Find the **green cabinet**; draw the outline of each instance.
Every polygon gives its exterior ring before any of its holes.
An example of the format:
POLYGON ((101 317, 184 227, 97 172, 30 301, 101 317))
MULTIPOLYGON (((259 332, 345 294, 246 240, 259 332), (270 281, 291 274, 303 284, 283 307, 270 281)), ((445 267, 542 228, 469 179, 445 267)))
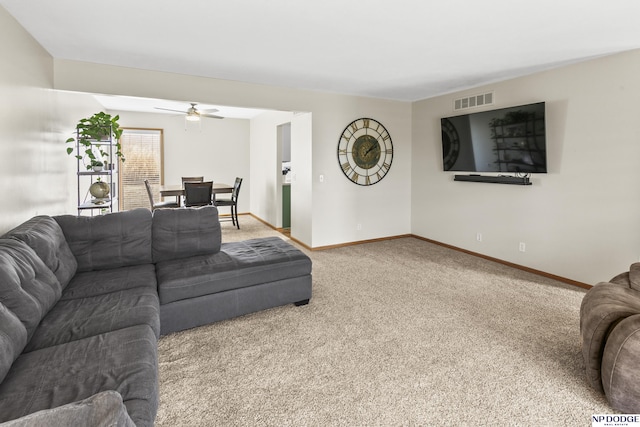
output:
POLYGON ((282 228, 290 228, 291 224, 291 189, 290 185, 283 185, 282 190, 282 228))

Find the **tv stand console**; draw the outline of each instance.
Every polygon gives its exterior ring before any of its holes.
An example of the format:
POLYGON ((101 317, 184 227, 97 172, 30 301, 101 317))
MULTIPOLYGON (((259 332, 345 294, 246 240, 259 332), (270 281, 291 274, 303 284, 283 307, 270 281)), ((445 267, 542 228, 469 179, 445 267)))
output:
POLYGON ((454 175, 454 181, 480 182, 489 183, 509 184, 516 185, 532 185, 530 181, 529 177, 501 176, 486 176, 480 175, 473 174, 469 175, 454 175))

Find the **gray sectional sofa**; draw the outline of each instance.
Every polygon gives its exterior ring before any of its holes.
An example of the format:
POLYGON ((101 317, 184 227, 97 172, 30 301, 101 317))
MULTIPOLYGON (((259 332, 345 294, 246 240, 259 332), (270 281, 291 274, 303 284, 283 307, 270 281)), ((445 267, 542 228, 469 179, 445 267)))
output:
POLYGON ((94 217, 58 216, 37 216, 0 237, 0 422, 3 426, 72 425, 96 425, 153 426, 158 403, 157 342, 160 335, 280 305, 308 303, 311 296, 311 261, 305 254, 280 238, 265 238, 222 244, 217 208, 208 206, 200 208, 148 210, 140 209, 94 217))

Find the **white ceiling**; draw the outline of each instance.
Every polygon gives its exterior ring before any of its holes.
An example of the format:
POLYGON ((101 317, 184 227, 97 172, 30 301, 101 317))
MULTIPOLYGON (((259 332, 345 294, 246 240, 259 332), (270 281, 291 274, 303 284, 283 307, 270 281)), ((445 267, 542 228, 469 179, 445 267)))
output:
POLYGON ((640 48, 640 0, 437 0, 328 0, 316 1, 292 0, 114 0, 98 2, 83 0, 0 0, 0 2, 53 57, 272 85, 408 101, 418 100, 620 51, 640 48))

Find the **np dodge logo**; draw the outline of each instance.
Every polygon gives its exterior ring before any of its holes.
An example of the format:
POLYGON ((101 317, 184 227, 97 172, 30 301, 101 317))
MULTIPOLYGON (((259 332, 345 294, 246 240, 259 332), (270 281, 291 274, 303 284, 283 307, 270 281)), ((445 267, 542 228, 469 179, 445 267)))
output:
POLYGON ((640 427, 640 414, 599 414, 597 415, 592 415, 592 427, 640 427))

